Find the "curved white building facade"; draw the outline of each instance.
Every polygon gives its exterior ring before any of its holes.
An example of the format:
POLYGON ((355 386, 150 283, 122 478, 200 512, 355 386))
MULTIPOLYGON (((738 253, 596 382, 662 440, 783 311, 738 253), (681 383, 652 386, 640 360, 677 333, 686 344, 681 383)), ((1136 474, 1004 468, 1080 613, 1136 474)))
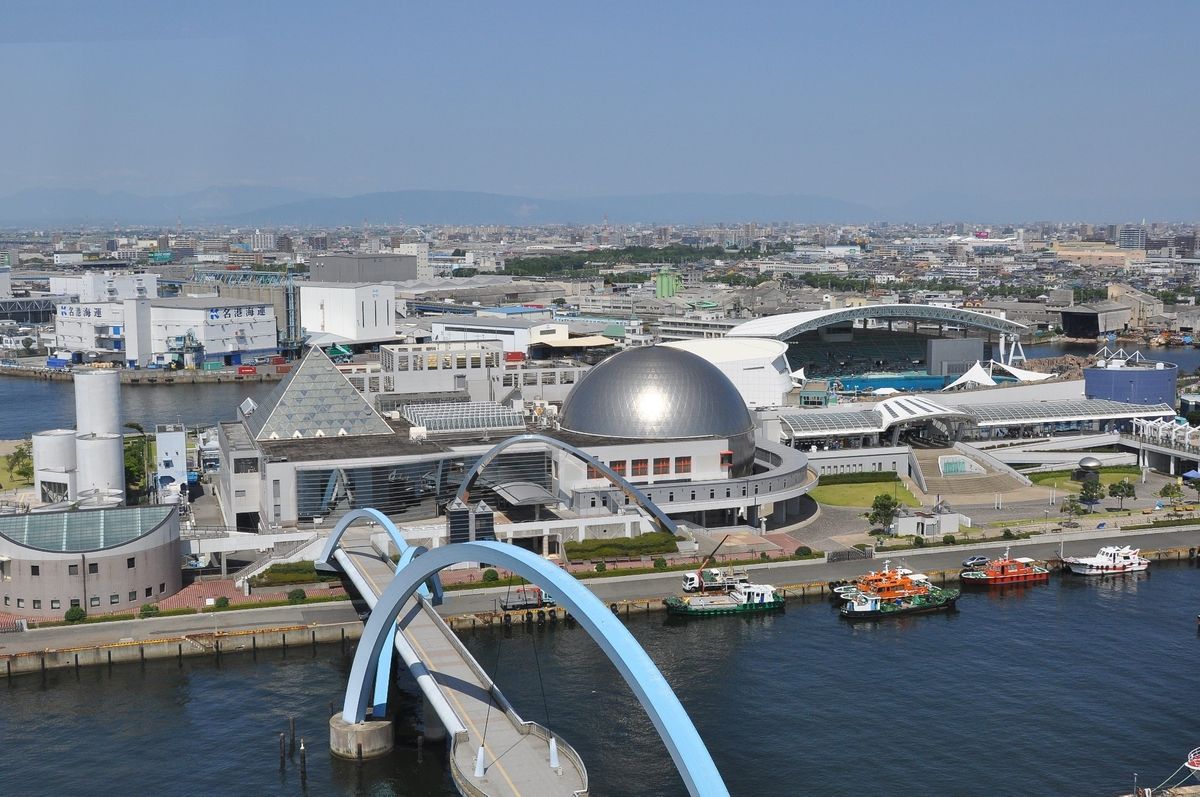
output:
POLYGON ((669 342, 661 345, 690 352, 703 358, 718 368, 729 378, 749 407, 768 407, 783 406, 786 394, 794 387, 786 355, 788 346, 784 341, 768 338, 744 338, 695 339, 669 342))

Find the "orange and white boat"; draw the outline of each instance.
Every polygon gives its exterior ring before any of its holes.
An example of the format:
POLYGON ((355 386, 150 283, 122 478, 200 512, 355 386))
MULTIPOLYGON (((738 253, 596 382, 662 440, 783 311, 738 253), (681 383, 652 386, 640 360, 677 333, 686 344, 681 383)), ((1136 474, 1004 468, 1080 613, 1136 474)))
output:
POLYGON ((989 561, 984 567, 965 570, 959 575, 964 586, 994 586, 1049 581, 1049 570, 1039 565, 1032 559, 1023 557, 1012 558, 1007 548, 1003 556, 989 561))
POLYGON ((931 585, 925 575, 913 572, 906 568, 890 568, 890 560, 885 560, 882 571, 872 571, 857 578, 853 586, 838 591, 844 599, 850 600, 854 595, 862 594, 876 596, 885 601, 929 594, 931 585))

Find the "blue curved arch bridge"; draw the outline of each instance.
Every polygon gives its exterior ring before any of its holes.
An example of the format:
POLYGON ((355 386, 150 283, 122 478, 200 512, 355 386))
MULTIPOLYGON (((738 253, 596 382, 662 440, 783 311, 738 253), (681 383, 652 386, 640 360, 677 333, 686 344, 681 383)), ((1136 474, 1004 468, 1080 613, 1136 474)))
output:
POLYGON ((372 610, 356 651, 341 712, 330 718, 331 750, 348 759, 389 754, 394 736, 386 704, 394 657, 410 670, 424 696, 426 739, 448 738, 451 775, 460 793, 474 797, 587 795, 588 785, 585 765, 570 745, 547 728, 522 719, 485 672, 431 607, 443 598, 437 574, 446 567, 463 562, 487 562, 509 569, 554 595, 559 604, 587 631, 624 678, 656 727, 690 794, 706 797, 726 797, 729 793, 697 730, 654 663, 611 611, 576 579, 539 556, 509 544, 477 541, 441 546, 430 551, 410 545, 386 516, 370 508, 347 513, 333 530, 317 563, 318 569, 343 571, 372 610), (398 552, 398 565, 392 566, 391 552, 398 552))

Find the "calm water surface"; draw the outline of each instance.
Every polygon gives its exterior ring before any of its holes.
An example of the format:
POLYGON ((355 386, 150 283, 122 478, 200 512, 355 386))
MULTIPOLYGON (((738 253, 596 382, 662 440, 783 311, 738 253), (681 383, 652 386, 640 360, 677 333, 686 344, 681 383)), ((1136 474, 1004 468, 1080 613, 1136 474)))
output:
MULTIPOLYGON (((1018 591, 965 595, 959 613, 853 626, 838 620, 831 604, 792 602, 781 615, 682 622, 657 614, 632 620, 628 626, 660 666, 690 712, 735 795, 910 793, 949 795, 1115 795, 1131 789, 1133 771, 1154 786, 1169 775, 1200 740, 1195 694, 1200 693, 1200 647, 1195 618, 1200 606, 1200 568, 1158 565, 1148 574, 1112 580, 1064 579, 1018 591)), ((328 701, 340 701, 349 662, 334 649, 225 658, 220 662, 161 663, 19 678, 0 691, 0 792, 7 794, 257 794, 452 795, 442 751, 426 750, 419 764, 414 738, 415 698, 405 698, 400 742, 393 758, 361 769, 330 760, 325 744, 328 701), (280 771, 277 736, 290 712, 298 717, 298 731, 313 741, 305 789, 291 760, 280 771)), ((595 795, 677 795, 684 791, 665 750, 632 694, 582 630, 561 627, 468 632, 465 642, 525 716, 551 724, 579 750, 589 770, 595 795)))
MULTIPOLYGON (((267 383, 234 383, 160 386, 122 385, 123 422, 138 422, 149 430, 159 423, 184 423, 190 426, 215 424, 219 421, 232 420, 236 415, 236 408, 246 396, 261 402, 278 383, 267 383)), ((5 376, 0 376, 0 440, 25 438, 35 431, 54 428, 73 428, 75 424, 74 383, 5 376)))

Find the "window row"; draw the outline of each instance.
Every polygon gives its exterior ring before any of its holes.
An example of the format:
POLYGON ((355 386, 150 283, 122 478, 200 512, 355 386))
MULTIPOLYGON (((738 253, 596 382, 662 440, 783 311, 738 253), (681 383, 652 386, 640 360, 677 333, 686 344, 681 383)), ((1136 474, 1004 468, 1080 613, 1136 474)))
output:
MULTIPOLYGON (((91 576, 99 573, 98 563, 94 562, 87 563, 87 573, 91 576)), ((68 564, 68 575, 76 576, 80 574, 80 564, 68 564)), ((30 565, 30 577, 40 577, 40 565, 30 565)), ((127 570, 136 568, 136 557, 128 557, 126 561, 127 570)))
MULTIPOLYGON (((633 459, 628 462, 629 468, 627 473, 627 460, 613 460, 608 463, 609 468, 621 476, 644 477, 650 475, 651 460, 647 459, 633 459)), ((653 458, 653 475, 668 475, 672 474, 671 463, 671 458, 667 457, 653 458)), ((692 472, 692 456, 681 456, 674 459, 674 474, 688 474, 692 472)), ((593 479, 603 478, 601 471, 590 463, 587 467, 587 479, 593 479)))
MULTIPOLYGON (((89 607, 101 607, 101 596, 93 595, 88 600, 89 607)), ((109 605, 115 605, 121 603, 121 597, 119 593, 109 594, 109 605)), ((127 594, 127 602, 135 602, 139 599, 137 590, 130 590, 127 594)), ((38 610, 43 609, 43 601, 39 599, 31 599, 31 609, 38 610)), ((49 608, 52 610, 61 609, 61 599, 51 599, 49 608)), ((26 607, 26 600, 18 596, 15 600, 15 608, 21 609, 26 607)), ((68 605, 73 608, 82 606, 81 600, 77 598, 71 598, 68 605)), ((154 596, 153 587, 147 586, 144 590, 144 598, 150 598, 154 596)), ((3 605, 7 607, 13 605, 13 598, 6 594, 3 599, 3 605)), ((165 593, 166 583, 159 583, 158 594, 161 595, 165 593)))

